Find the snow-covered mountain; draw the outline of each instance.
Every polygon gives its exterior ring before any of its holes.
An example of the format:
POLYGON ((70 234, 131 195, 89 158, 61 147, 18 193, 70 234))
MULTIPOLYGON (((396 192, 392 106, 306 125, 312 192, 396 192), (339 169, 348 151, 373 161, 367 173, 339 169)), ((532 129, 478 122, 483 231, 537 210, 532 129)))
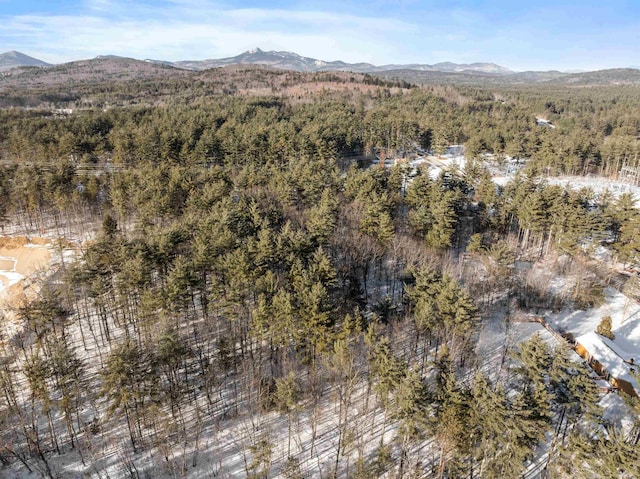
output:
POLYGON ((434 64, 436 65, 419 64, 397 65, 399 64, 377 66, 369 63, 348 63, 341 61, 326 61, 302 56, 292 52, 282 51, 265 51, 258 48, 244 52, 237 56, 218 59, 213 59, 189 61, 179 61, 172 63, 161 61, 147 60, 153 62, 171 64, 176 67, 193 70, 199 70, 237 64, 254 64, 270 66, 276 68, 307 72, 328 71, 351 71, 361 73, 373 73, 386 71, 407 69, 412 70, 450 72, 465 72, 503 75, 513 73, 506 68, 492 63, 457 64, 449 62, 434 64))
POLYGON ((178 61, 173 64, 178 67, 195 70, 200 70, 235 64, 254 64, 270 66, 277 68, 301 71, 315 71, 319 69, 319 61, 315 59, 301 56, 295 53, 279 51, 264 51, 258 48, 247 51, 236 56, 218 59, 212 59, 197 61, 178 61))
POLYGON ((450 62, 441 62, 433 65, 434 70, 446 72, 471 72, 495 74, 509 74, 514 73, 510 70, 494 63, 484 63, 458 64, 450 62))

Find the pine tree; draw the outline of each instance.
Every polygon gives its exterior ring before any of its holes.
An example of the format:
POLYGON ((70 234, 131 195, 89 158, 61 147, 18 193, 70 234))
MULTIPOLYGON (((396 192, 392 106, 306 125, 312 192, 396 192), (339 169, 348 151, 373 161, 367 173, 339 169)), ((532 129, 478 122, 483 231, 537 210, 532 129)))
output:
POLYGON ((620 230, 619 242, 617 247, 619 258, 626 264, 640 264, 640 214, 636 212, 636 214, 622 224, 620 230))
POLYGON ((458 382, 445 349, 440 360, 438 376, 438 387, 436 391, 437 404, 433 427, 435 440, 440 449, 440 454, 437 477, 441 478, 462 475, 466 469, 465 460, 471 451, 470 416, 470 395, 468 390, 458 382))
POLYGON ((136 451, 141 447, 143 439, 142 420, 146 404, 153 392, 153 387, 156 383, 155 372, 152 367, 152 362, 147 352, 132 341, 128 340, 116 346, 108 357, 103 374, 103 384, 99 394, 109 402, 108 415, 112 416, 117 412, 122 412, 126 419, 132 447, 136 451))
POLYGON ((307 221, 306 225, 312 239, 319 244, 326 244, 336 227, 337 221, 336 217, 338 205, 337 200, 333 192, 329 189, 325 189, 322 193, 320 201, 317 205, 312 206, 307 213, 307 221))
POLYGON ((544 386, 546 376, 552 361, 552 357, 550 349, 543 340, 540 334, 536 333, 529 339, 519 344, 517 349, 512 353, 519 365, 516 370, 521 375, 526 379, 523 385, 523 389, 527 389, 530 385, 539 386, 544 386))
POLYGON ((475 378, 473 386, 469 411, 469 424, 471 439, 473 443, 473 458, 479 462, 479 477, 495 477, 495 472, 502 462, 501 453, 506 443, 505 431, 514 425, 510 423, 511 414, 506 393, 499 385, 491 384, 483 374, 478 373, 475 378))
POLYGON ((398 477, 402 478, 409 461, 409 449, 411 445, 422 437, 429 427, 428 401, 429 397, 427 387, 416 371, 409 370, 401 380, 395 393, 394 398, 392 416, 399 422, 398 429, 398 437, 400 444, 400 456, 398 468, 398 477))
POLYGON ((601 320, 596 329, 595 332, 611 340, 615 340, 615 336, 612 330, 612 320, 610 316, 604 316, 601 320))
POLYGON ((276 380, 273 401, 278 411, 287 415, 288 434, 287 445, 287 457, 291 457, 291 436, 292 416, 296 411, 301 392, 294 373, 291 370, 287 376, 276 380))
POLYGON ((71 447, 75 449, 76 443, 76 437, 78 429, 82 427, 80 412, 83 400, 87 396, 86 385, 84 379, 85 368, 83 363, 77 356, 74 350, 64 341, 60 339, 55 346, 51 360, 51 370, 56 387, 60 392, 60 399, 59 406, 63 413, 68 436, 71 443, 71 447))

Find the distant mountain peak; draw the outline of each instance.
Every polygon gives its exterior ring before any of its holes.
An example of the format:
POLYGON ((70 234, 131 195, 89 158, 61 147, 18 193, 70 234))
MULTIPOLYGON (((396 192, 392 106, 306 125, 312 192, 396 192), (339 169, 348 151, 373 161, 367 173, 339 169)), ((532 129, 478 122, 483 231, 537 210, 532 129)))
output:
POLYGON ((45 62, 15 50, 12 50, 7 52, 0 54, 0 71, 7 70, 18 67, 27 66, 32 66, 47 67, 52 65, 45 62))

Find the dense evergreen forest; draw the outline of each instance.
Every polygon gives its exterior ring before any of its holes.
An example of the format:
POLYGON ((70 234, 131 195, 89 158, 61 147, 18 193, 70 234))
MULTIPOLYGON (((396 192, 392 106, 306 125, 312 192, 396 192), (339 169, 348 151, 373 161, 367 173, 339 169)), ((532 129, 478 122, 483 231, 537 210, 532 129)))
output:
POLYGON ((607 281, 592 260, 593 250, 604 246, 623 264, 636 264, 640 257, 640 213, 633 197, 553 185, 546 178, 562 174, 615 178, 622 167, 640 168, 640 88, 636 86, 568 87, 538 85, 477 87, 418 86, 361 75, 276 72, 264 69, 240 69, 220 80, 213 71, 161 79, 114 79, 102 83, 80 82, 66 90, 58 86, 7 87, 0 92, 5 109, 0 109, 0 226, 5 235, 49 235, 82 242, 75 260, 63 261, 30 301, 1 313, 17 327, 0 329, 0 475, 8 477, 347 477, 518 478, 523 477, 640 478, 638 399, 624 396, 634 425, 625 431, 605 420, 599 392, 585 365, 572 359, 570 345, 537 336, 501 348, 494 363, 478 346, 481 328, 494 317, 507 332, 520 314, 565 308, 585 309, 601 302, 607 281), (369 165, 374 158, 407 158, 424 149, 439 154, 452 144, 465 144, 466 168, 446 170, 436 178, 401 161, 389 168, 369 165), (513 268, 519 262, 545 262, 555 274, 580 277, 567 295, 552 295, 513 268), (503 187, 493 183, 488 167, 501 168, 507 156, 522 159, 523 169, 503 187), (551 121, 555 129, 536 124, 536 115, 551 121))

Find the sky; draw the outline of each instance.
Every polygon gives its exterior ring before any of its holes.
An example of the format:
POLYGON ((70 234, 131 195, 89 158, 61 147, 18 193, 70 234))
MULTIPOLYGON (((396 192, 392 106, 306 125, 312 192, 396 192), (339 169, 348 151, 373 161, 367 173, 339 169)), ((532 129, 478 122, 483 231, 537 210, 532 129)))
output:
POLYGON ((254 1, 178 0, 0 0, 0 53, 14 49, 52 64, 110 54, 142 59, 179 60, 197 60, 234 56, 251 49, 289 51, 326 61, 367 62, 375 64, 412 63, 431 64, 444 61, 460 63, 492 62, 514 70, 592 70, 640 65, 640 0, 533 0, 525 2, 520 0, 337 0, 315 1, 276 0, 254 1))

